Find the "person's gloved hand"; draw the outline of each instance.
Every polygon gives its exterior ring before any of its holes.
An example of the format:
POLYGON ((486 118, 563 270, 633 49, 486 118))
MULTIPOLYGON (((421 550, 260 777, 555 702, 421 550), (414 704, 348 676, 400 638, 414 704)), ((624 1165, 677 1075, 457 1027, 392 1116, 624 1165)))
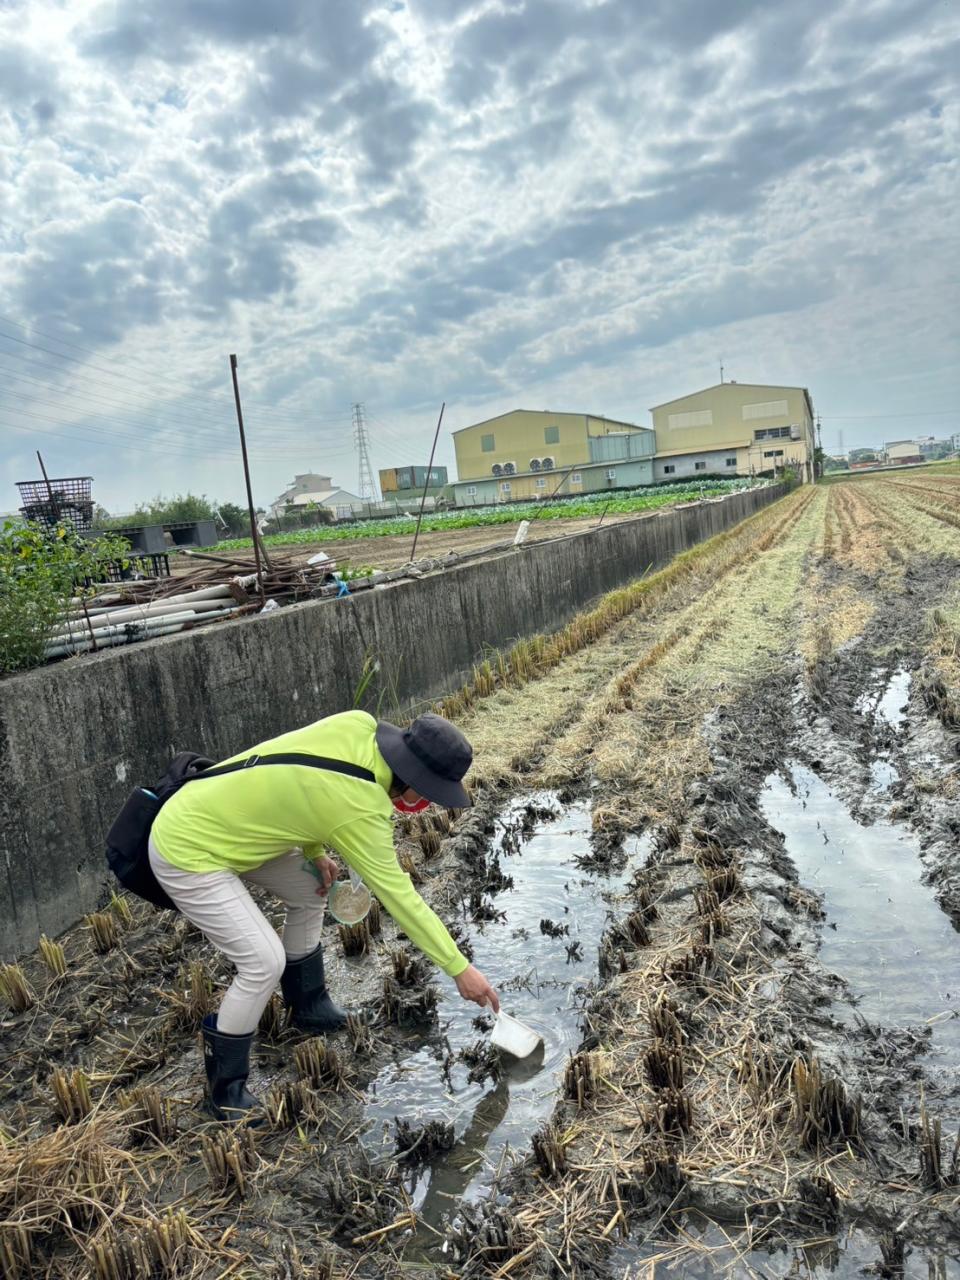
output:
POLYGON ((330 887, 337 879, 340 873, 340 868, 337 862, 328 856, 322 856, 312 860, 315 867, 320 875, 320 883, 316 891, 319 896, 326 896, 330 887))
POLYGON ((459 992, 464 999, 472 1001, 482 1006, 488 1005, 498 1014, 500 1007, 499 997, 482 973, 471 964, 465 970, 454 978, 459 992))

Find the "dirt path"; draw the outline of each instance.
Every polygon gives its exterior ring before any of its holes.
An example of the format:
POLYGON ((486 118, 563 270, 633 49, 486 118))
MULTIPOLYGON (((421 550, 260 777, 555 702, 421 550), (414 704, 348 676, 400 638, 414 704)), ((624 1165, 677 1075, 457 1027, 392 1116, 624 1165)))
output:
MULTIPOLYGON (((268 550, 281 557, 307 558, 322 549, 328 552, 340 567, 392 569, 408 563, 411 557, 415 520, 410 520, 410 533, 379 537, 326 540, 320 534, 315 541, 292 545, 268 546, 268 550)), ((417 558, 442 558, 451 552, 464 553, 513 539, 520 523, 516 522, 497 525, 422 532, 417 541, 417 558)), ((601 503, 594 515, 574 519, 550 518, 531 520, 527 538, 529 542, 583 532, 596 527, 602 516, 601 503)), ((651 513, 605 514, 603 524, 645 518, 670 508, 662 507, 651 513)), ((179 575, 193 571, 197 562, 189 557, 177 556, 171 560, 172 573, 179 575)), ((249 548, 236 553, 244 558, 253 555, 249 548)), ((218 554, 229 556, 229 549, 225 546, 218 554)))
POLYGON ((484 663, 474 685, 446 703, 475 744, 475 809, 452 824, 444 814, 404 823, 400 855, 425 894, 501 984, 511 1008, 544 1029, 547 1045, 532 1074, 515 1076, 485 1052, 482 1025, 416 966, 387 920, 360 958, 329 945, 337 991, 378 1014, 309 1055, 272 1004, 262 1030, 255 1087, 268 1101, 271 1122, 250 1139, 201 1121, 196 1026, 227 974, 184 922, 111 908, 118 942, 98 956, 89 927, 64 938, 66 975, 52 979, 38 955, 23 965, 38 1002, 0 1026, 4 1143, 0 1150, 0 1275, 127 1276, 288 1276, 592 1276, 653 1275, 657 1261, 699 1275, 960 1275, 960 1165, 952 1142, 960 1124, 960 916, 956 746, 960 722, 960 529, 948 520, 955 488, 930 476, 921 492, 892 477, 797 492, 643 582, 610 596, 559 634, 484 663))

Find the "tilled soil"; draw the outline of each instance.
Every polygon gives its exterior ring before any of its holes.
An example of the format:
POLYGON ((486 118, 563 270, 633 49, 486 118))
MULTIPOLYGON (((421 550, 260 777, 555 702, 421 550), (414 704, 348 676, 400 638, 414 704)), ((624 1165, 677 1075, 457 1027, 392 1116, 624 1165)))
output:
MULTIPOLYGON (((801 768, 821 779, 869 838, 871 823, 897 825, 919 848, 931 898, 956 919, 960 875, 956 821, 957 730, 944 618, 933 642, 930 617, 958 589, 956 490, 946 479, 919 495, 894 478, 799 492, 647 583, 625 612, 613 610, 530 657, 522 671, 462 697, 459 718, 476 747, 476 808, 452 820, 445 814, 403 823, 399 848, 423 893, 484 959, 497 966, 490 939, 528 841, 573 805, 592 817, 572 864, 594 877, 610 873, 612 913, 601 937, 548 920, 560 967, 573 940, 570 997, 582 1008, 582 1043, 556 1076, 557 1105, 529 1134, 530 1149, 483 1173, 484 1153, 511 1103, 483 1051, 484 1022, 456 1037, 427 971, 386 920, 363 957, 343 956, 343 941, 327 933, 334 989, 371 1021, 312 1049, 286 1027, 276 997, 263 1026, 253 1083, 271 1120, 251 1136, 225 1135, 200 1109, 198 1024, 227 974, 183 921, 138 910, 101 956, 88 926, 64 939, 68 971, 50 978, 39 954, 23 963, 38 1002, 0 1025, 2 1276, 651 1275, 658 1259, 686 1274, 794 1274, 842 1267, 845 1232, 880 1275, 908 1275, 910 1253, 951 1276, 960 1251, 960 1164, 954 1146, 960 1100, 941 1016, 863 1016, 858 991, 818 953, 825 930, 835 924, 830 896, 804 880, 768 813, 771 781, 795 789, 801 768), (368 1098, 372 1081, 409 1073, 409 1101, 395 1132, 371 1143, 368 1098), (418 1228, 416 1205, 452 1164, 467 1168, 474 1181, 468 1202, 449 1201, 449 1224, 418 1228), (441 1110, 426 1124, 424 1072, 450 1071, 450 1126, 465 1097, 481 1098, 467 1131, 450 1129, 441 1110), (885 689, 903 689, 903 708, 879 710, 885 689)), ((938 972, 946 1017, 960 1008, 960 939, 951 933, 938 972)), ((535 983, 514 989, 524 1013, 544 997, 535 983)))
MULTIPOLYGON (((360 568, 395 569, 410 562, 416 521, 411 519, 409 533, 351 539, 324 540, 321 531, 312 542, 276 546, 277 553, 308 557, 322 549, 328 552, 341 568, 360 568)), ((520 524, 519 518, 515 523, 421 532, 417 540, 416 558, 442 558, 453 552, 459 554, 481 550, 489 545, 512 541, 520 524)), ((588 517, 569 518, 553 517, 531 520, 525 540, 530 542, 585 532, 597 525, 602 517, 604 525, 632 519, 647 518, 669 508, 660 506, 656 511, 630 514, 603 513, 603 503, 588 517)), ((187 573, 196 568, 197 560, 186 556, 173 557, 171 564, 174 574, 187 573)), ((237 553, 248 558, 253 553, 248 549, 237 553)), ((218 554, 229 556, 229 548, 225 546, 218 554)))

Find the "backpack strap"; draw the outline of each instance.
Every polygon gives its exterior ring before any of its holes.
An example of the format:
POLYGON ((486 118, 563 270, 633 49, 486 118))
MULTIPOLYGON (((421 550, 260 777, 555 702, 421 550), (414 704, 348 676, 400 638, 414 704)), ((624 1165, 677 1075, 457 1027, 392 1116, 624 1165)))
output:
POLYGON ((257 766, 268 765, 300 765, 338 773, 368 782, 377 782, 374 773, 368 769, 351 763, 305 753, 288 752, 263 756, 255 754, 241 761, 209 768, 193 775, 185 781, 215 777, 257 766))

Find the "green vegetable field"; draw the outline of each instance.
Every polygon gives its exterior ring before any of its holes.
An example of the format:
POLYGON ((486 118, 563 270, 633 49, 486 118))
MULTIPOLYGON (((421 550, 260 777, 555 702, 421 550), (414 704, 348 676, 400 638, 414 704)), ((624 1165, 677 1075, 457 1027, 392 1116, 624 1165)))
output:
MULTIPOLYGON (((740 478, 646 487, 609 493, 604 492, 545 502, 516 503, 490 508, 457 508, 425 515, 421 527, 424 532, 518 523, 527 518, 548 519, 598 516, 604 510, 611 514, 631 514, 678 502, 719 495, 764 483, 740 478)), ((414 525, 414 517, 404 516, 379 519, 346 521, 288 532, 266 535, 263 540, 269 546, 280 546, 388 536, 407 533, 414 525)), ((223 549, 251 547, 252 539, 230 539, 218 545, 223 549)))

